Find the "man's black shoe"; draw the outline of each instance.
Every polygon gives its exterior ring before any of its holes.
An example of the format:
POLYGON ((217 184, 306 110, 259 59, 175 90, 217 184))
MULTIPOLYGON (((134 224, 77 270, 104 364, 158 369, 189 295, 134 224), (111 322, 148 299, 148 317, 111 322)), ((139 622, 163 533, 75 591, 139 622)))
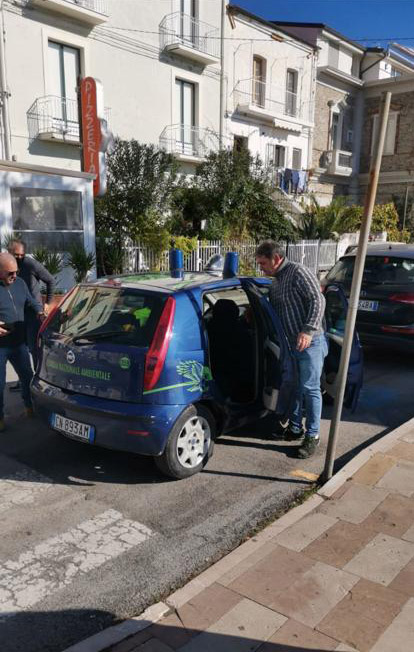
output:
POLYGON ((298 458, 305 459, 311 457, 315 452, 320 442, 320 437, 315 437, 306 436, 302 444, 299 448, 297 454, 298 458))
POLYGON ((297 432, 293 431, 290 425, 288 425, 284 433, 284 440, 287 441, 297 441, 303 438, 304 436, 304 430, 302 427, 299 432, 297 432))

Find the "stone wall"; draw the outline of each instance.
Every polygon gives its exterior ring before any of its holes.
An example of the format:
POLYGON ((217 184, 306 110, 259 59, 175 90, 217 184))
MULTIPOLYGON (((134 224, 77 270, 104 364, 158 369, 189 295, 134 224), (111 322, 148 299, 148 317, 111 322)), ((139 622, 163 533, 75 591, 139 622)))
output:
MULTIPOLYGON (((383 172, 414 170, 414 130, 413 126, 414 106, 414 91, 402 93, 393 93, 391 104, 391 111, 399 112, 394 155, 383 155, 381 170, 383 172)), ((380 97, 366 99, 364 111, 364 121, 361 148, 361 162, 360 173, 368 173, 370 164, 373 123, 373 116, 379 113, 380 103, 380 97)))

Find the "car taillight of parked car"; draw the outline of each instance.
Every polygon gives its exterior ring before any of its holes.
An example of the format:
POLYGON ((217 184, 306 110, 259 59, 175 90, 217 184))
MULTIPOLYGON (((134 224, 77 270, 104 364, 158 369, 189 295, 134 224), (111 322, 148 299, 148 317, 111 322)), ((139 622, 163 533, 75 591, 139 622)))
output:
POLYGON ((410 304, 414 305, 414 293, 396 293, 398 294, 394 294, 389 297, 390 301, 397 302, 397 303, 410 304))
POLYGON ((175 313, 176 303, 174 298, 170 297, 167 300, 163 310, 149 349, 146 355, 144 379, 144 391, 151 391, 157 383, 161 374, 165 361, 172 333, 175 313))

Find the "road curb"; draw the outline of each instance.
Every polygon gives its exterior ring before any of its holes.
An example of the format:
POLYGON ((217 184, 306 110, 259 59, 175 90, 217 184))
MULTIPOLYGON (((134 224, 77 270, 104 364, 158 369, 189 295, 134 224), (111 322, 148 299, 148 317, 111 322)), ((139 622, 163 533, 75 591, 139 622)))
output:
POLYGON ((400 437, 414 429, 414 418, 412 418, 360 452, 315 493, 306 501, 290 510, 276 521, 229 553, 195 578, 173 593, 163 602, 159 602, 151 606, 140 615, 129 619, 119 624, 108 628, 66 649, 62 652, 102 652, 152 625, 161 619, 168 612, 177 609, 211 585, 221 576, 229 572, 237 565, 244 562, 252 554, 258 551, 269 541, 289 527, 296 523, 330 497, 376 454, 390 449, 400 437))

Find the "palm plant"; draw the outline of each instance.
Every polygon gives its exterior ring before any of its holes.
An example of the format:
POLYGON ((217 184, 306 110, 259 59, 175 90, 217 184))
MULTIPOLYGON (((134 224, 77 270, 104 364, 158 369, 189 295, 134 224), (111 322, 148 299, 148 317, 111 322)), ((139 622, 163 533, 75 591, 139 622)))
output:
POLYGON ((46 247, 40 247, 32 252, 33 258, 43 265, 52 276, 54 276, 56 281, 58 281, 59 274, 61 273, 64 267, 64 262, 61 254, 59 253, 49 251, 46 247))
POLYGON ((74 271, 75 283, 81 283, 87 279, 88 273, 95 267, 95 257, 93 253, 87 252, 82 244, 75 244, 69 249, 68 258, 68 263, 74 271))

